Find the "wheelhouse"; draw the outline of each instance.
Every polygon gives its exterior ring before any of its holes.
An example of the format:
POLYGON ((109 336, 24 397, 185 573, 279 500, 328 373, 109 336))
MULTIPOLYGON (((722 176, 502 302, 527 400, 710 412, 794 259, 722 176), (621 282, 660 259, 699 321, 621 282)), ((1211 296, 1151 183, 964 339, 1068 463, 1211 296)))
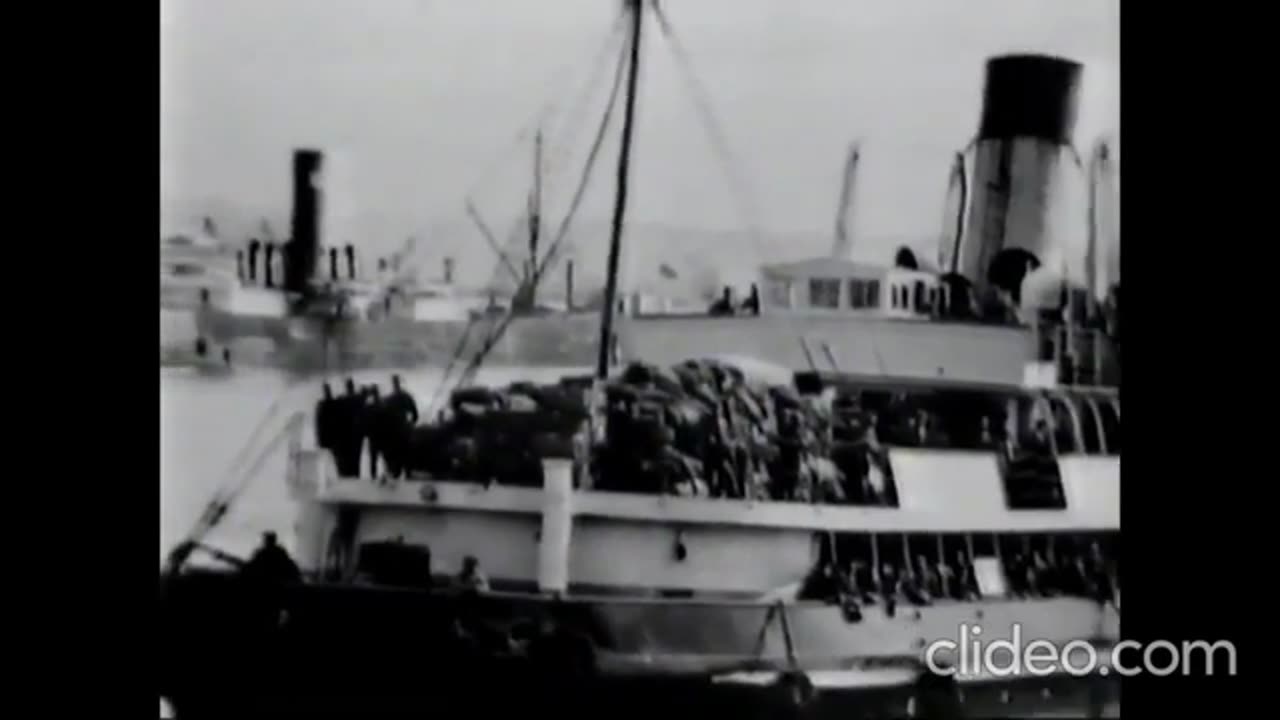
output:
POLYGON ((944 288, 933 273, 897 267, 887 267, 833 258, 818 258, 798 262, 763 266, 761 270, 763 289, 761 296, 761 313, 778 315, 797 314, 835 316, 877 316, 907 319, 929 319, 946 301, 944 288))

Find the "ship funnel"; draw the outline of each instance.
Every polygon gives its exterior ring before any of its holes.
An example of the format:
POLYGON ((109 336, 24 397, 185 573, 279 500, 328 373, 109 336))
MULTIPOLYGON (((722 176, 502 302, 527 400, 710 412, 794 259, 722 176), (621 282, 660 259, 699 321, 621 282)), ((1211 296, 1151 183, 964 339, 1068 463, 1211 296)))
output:
POLYGON ((979 133, 973 147, 973 171, 966 230, 959 247, 955 270, 976 284, 993 285, 1019 299, 1025 274, 1043 264, 1056 266, 1070 254, 1071 239, 1057 221, 1063 211, 1063 189, 1084 184, 1070 143, 1076 119, 1082 65, 1073 61, 1041 55, 1009 55, 988 60, 979 133))
POLYGON ((323 154, 317 150, 301 149, 294 152, 293 161, 293 203, 290 238, 285 245, 285 288, 290 292, 302 293, 308 289, 315 270, 322 238, 320 220, 323 198, 323 183, 322 176, 323 154))

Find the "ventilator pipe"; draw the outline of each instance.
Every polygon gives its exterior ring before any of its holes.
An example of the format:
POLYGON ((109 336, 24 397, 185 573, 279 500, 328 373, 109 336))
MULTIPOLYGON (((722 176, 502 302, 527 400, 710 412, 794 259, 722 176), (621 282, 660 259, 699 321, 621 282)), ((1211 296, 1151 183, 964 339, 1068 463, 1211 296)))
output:
POLYGON ((570 552, 573 520, 573 474, 574 462, 570 459, 546 458, 542 460, 544 477, 543 504, 538 562, 538 583, 540 591, 560 596, 568 591, 570 552))

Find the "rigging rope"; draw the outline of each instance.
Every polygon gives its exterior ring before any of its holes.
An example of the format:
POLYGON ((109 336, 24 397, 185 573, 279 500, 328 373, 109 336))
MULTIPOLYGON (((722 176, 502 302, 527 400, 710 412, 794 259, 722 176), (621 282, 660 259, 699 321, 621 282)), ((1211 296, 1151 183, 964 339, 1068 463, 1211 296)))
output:
MULTIPOLYGON (((530 282, 536 287, 558 254, 588 187, 591 175, 608 129, 622 84, 628 55, 629 42, 623 42, 620 51, 619 60, 615 67, 614 78, 603 116, 586 159, 580 180, 565 216, 560 223, 555 238, 541 260, 536 263, 530 282)), ((517 312, 517 306, 513 302, 505 314, 486 336, 477 352, 464 368, 453 388, 462 387, 473 380, 484 360, 501 339, 517 312)), ((430 408, 434 409, 447 388, 456 362, 463 354, 475 323, 474 316, 469 321, 431 401, 430 408)), ((610 39, 621 29, 621 21, 626 16, 620 16, 610 39)))
POLYGON ((753 191, 745 172, 741 172, 742 164, 732 150, 723 125, 719 120, 710 101, 710 91, 693 70, 691 58, 659 4, 653 3, 654 13, 662 33, 669 43, 683 75, 693 100, 730 187, 731 192, 747 225, 747 231, 758 253, 763 252, 764 246, 760 220, 756 209, 761 205, 757 200, 758 194, 753 191))
POLYGON ((606 62, 609 50, 614 44, 618 35, 622 32, 626 16, 625 12, 620 12, 605 43, 593 58, 591 73, 583 87, 583 92, 571 107, 567 116, 571 125, 566 125, 562 141, 557 142, 555 147, 546 147, 543 160, 543 196, 549 195, 551 169, 559 156, 568 154, 571 140, 577 136, 587 112, 587 107, 596 90, 607 77, 608 62, 606 62))
POLYGON ((444 390, 448 385, 449 379, 458 360, 464 355, 466 346, 476 322, 475 316, 469 316, 460 339, 446 367, 426 409, 428 418, 436 411, 437 405, 444 390))
MULTIPOLYGON (((544 138, 558 135, 562 138, 553 142, 555 146, 549 148, 542 158, 541 177, 543 198, 551 197, 553 170, 557 165, 560 157, 569 155, 573 137, 577 137, 588 104, 603 79, 609 64, 604 61, 608 52, 623 29, 626 16, 625 11, 619 14, 604 44, 592 60, 591 72, 583 86, 581 94, 574 101, 567 116, 571 124, 566 126, 562 134, 552 123, 552 130, 548 133, 542 126, 543 121, 549 114, 550 106, 538 115, 532 123, 520 131, 516 143, 521 144, 539 129, 544 130, 544 138)), ((513 272, 513 278, 519 285, 523 280, 523 272, 513 269, 504 250, 494 249, 503 265, 513 272)), ((466 199, 473 220, 479 220, 475 211, 476 204, 472 198, 475 189, 466 199)), ((522 201, 520 227, 527 227, 528 206, 522 201)), ((490 240, 491 247, 497 240, 490 240)), ((545 205, 542 214, 547 214, 545 205)))
POLYGON ((629 40, 622 43, 619 61, 616 67, 613 82, 602 119, 583 167, 583 172, 568 209, 558 228, 555 238, 535 270, 535 281, 539 280, 559 254, 569 230, 584 197, 598 156, 613 115, 622 86, 627 64, 630 44, 629 40))
MULTIPOLYGON (((464 194, 464 198, 471 198, 491 178, 513 152, 531 137, 544 124, 546 119, 554 115, 558 99, 552 99, 544 103, 531 119, 518 131, 510 143, 504 146, 500 152, 495 154, 494 159, 485 166, 485 170, 464 194)), ((622 32, 626 13, 620 13, 602 44, 592 57, 591 67, 595 69, 608 64, 604 62, 617 36, 622 32)), ((569 75, 569 70, 580 63, 574 62, 567 65, 554 75, 557 79, 569 75)), ((593 79, 599 75, 592 75, 593 79)))
MULTIPOLYGON (((185 538, 189 542, 199 542, 221 522, 232 505, 239 496, 257 476, 263 463, 279 445, 282 440, 290 436, 305 417, 305 413, 295 412, 259 451, 254 457, 254 461, 244 473, 235 477, 235 483, 224 482, 215 493, 185 538)), ((261 424, 245 447, 245 451, 253 447, 262 429, 261 424)), ((276 416, 276 409, 274 405, 264 418, 264 422, 276 416)), ((277 402, 293 394, 291 389, 278 398, 277 402)), ((227 473, 227 480, 231 480, 234 470, 227 473)), ((249 453, 241 451, 247 457, 249 453)))
MULTIPOLYGON (((547 268, 553 263, 561 248, 583 199, 605 137, 612 120, 614 110, 622 86, 629 55, 630 44, 629 40, 622 44, 613 84, 604 113, 584 165, 583 172, 569 207, 546 254, 534 269, 532 281, 535 285, 540 282, 547 268)), ((464 370, 457 387, 471 382, 485 358, 501 338, 516 315, 514 304, 486 338, 481 348, 464 370)))
MULTIPOLYGON (((263 463, 279 445, 281 441, 293 434, 306 416, 305 412, 295 411, 284 424, 258 452, 247 471, 240 475, 241 467, 251 455, 258 442, 284 408, 294 406, 298 390, 313 378, 305 372, 299 376, 291 379, 282 392, 277 396, 251 432, 248 439, 223 475, 219 485, 192 527, 185 536, 187 543, 198 543, 220 524, 237 498, 257 476, 263 463)), ((322 325, 322 355, 321 376, 327 379, 329 374, 329 349, 332 329, 326 318, 322 325)), ((342 349, 338 346, 338 370, 343 370, 342 349)))

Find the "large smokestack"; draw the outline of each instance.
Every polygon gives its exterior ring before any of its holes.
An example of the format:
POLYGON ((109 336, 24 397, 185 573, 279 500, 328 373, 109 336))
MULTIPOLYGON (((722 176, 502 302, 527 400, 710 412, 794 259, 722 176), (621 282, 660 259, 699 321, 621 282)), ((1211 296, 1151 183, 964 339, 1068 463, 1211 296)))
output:
POLYGON ((320 219, 323 205, 323 181, 322 176, 323 154, 316 150, 299 149, 293 153, 293 205, 290 238, 285 249, 285 288, 291 292, 305 292, 309 287, 315 268, 322 239, 320 219))
POLYGON ((982 115, 974 152, 974 165, 969 217, 957 269, 974 283, 995 285, 1018 297, 1022 280, 1029 270, 1045 264, 1056 268, 1066 260, 1070 240, 1066 233, 1054 228, 1051 219, 1061 211, 1059 194, 1066 183, 1082 184, 1070 145, 1076 119, 1082 65, 1065 59, 1036 55, 1009 55, 988 60, 982 115))

